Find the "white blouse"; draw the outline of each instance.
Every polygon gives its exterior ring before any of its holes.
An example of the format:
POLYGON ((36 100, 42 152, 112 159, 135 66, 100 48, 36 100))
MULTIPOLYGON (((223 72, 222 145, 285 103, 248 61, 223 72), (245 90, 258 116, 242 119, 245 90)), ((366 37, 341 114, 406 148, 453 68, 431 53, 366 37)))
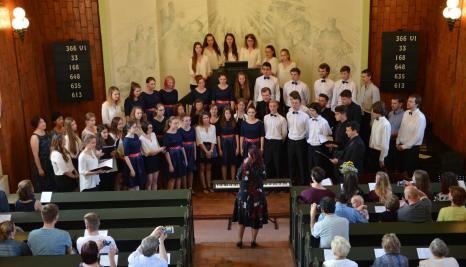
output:
POLYGON ((297 67, 296 63, 294 62, 290 62, 290 63, 286 68, 283 63, 279 63, 278 66, 277 77, 279 81, 279 84, 280 88, 283 88, 285 83, 291 79, 290 73, 291 69, 297 67))
POLYGON ((189 59, 189 68, 190 80, 190 84, 195 85, 197 84, 195 79, 193 78, 197 75, 202 75, 203 77, 207 77, 209 76, 211 72, 211 68, 208 57, 206 56, 202 56, 201 60, 196 63, 196 69, 195 73, 192 67, 192 58, 189 59))
POLYGON ((160 146, 156 137, 155 133, 151 133, 150 138, 150 139, 147 138, 143 135, 141 135, 139 139, 140 139, 142 147, 142 150, 144 154, 145 155, 149 154, 152 151, 156 150, 160 148, 160 146))
POLYGON ((273 58, 269 59, 266 58, 263 63, 266 62, 270 63, 271 65, 271 67, 272 75, 277 76, 278 68, 279 61, 278 60, 276 57, 271 57, 273 58))
POLYGON ((216 144, 217 142, 216 129, 214 125, 210 125, 206 132, 205 128, 202 126, 197 126, 195 127, 196 135, 196 140, 197 144, 206 143, 211 143, 216 144))
POLYGON ((80 191, 96 187, 100 182, 100 178, 98 174, 85 176, 87 175, 84 174, 94 169, 98 168, 99 162, 98 158, 95 155, 93 151, 91 155, 83 152, 79 156, 78 162, 80 178, 80 191))
POLYGON ((222 52, 223 58, 223 62, 239 61, 238 60, 238 59, 232 52, 228 52, 228 55, 226 59, 224 55, 222 52))
POLYGON ((113 118, 119 116, 121 113, 121 107, 117 105, 111 104, 109 104, 106 100, 102 105, 101 114, 102 112, 102 123, 107 125, 109 126, 110 125, 113 118))
POLYGON ((69 158, 67 162, 64 160, 63 155, 59 152, 55 150, 51 152, 50 157, 50 158, 55 175, 59 176, 63 175, 67 172, 72 172, 74 169, 71 158, 69 158))
POLYGON ((260 66, 262 62, 261 59, 260 49, 256 48, 250 51, 246 48, 241 48, 240 50, 239 57, 240 61, 248 61, 248 68, 256 68, 260 66))
POLYGON ((224 64, 222 54, 218 55, 215 50, 210 51, 209 49, 205 48, 204 51, 204 56, 208 56, 207 57, 209 60, 210 66, 212 70, 217 69, 224 64))

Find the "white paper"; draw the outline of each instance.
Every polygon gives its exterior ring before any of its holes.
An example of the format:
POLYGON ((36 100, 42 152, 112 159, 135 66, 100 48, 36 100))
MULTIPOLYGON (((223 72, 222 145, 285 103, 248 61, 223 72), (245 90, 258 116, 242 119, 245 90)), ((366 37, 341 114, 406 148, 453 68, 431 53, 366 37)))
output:
POLYGON ((322 186, 329 186, 333 185, 332 182, 333 181, 329 178, 327 178, 321 181, 321 183, 322 186))
POLYGON ((384 250, 385 249, 379 248, 375 248, 374 250, 374 254, 376 258, 380 257, 386 254, 384 250))
MULTIPOLYGON (((100 265, 103 266, 110 266, 110 264, 109 255, 107 254, 108 255, 104 254, 101 254, 100 257, 100 265)), ((116 264, 118 267, 118 255, 115 255, 114 258, 116 264)))
POLYGON ((422 260, 423 259, 427 259, 432 258, 432 254, 429 248, 416 248, 418 256, 418 258, 422 260))
POLYGON ((42 192, 41 195, 40 202, 43 203, 49 203, 51 202, 52 194, 54 192, 42 192))
POLYGON ((386 211, 386 210, 385 206, 374 206, 375 212, 378 213, 382 213, 386 211))
MULTIPOLYGON (((100 236, 108 236, 108 230, 100 230, 98 231, 100 236)), ((87 228, 84 232, 84 236, 88 236, 89 234, 87 228)))
POLYGON ((376 183, 368 183, 369 191, 371 191, 375 190, 376 183))
POLYGON ((322 145, 323 144, 327 142, 328 141, 326 136, 320 134, 318 135, 319 141, 322 145))
POLYGON ((459 180, 458 182, 459 186, 465 188, 466 190, 465 181, 463 180, 459 180))
POLYGON ((324 249, 324 257, 325 261, 335 259, 335 255, 333 253, 331 249, 324 249))
POLYGON ((113 168, 113 159, 109 159, 107 160, 106 160, 102 162, 99 163, 98 168, 106 167, 111 168, 113 168))
POLYGON ((340 184, 341 190, 343 190, 343 183, 340 184))
POLYGON ((11 214, 0 214, 0 223, 4 222, 5 221, 11 221, 11 214))

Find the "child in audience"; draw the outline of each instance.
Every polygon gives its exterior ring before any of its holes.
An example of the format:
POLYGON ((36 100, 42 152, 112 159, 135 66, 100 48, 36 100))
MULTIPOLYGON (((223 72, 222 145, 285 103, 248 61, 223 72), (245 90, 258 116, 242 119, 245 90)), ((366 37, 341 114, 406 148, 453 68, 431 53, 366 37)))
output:
POLYGON ((351 199, 351 203, 353 208, 354 208, 367 220, 369 219, 369 215, 366 204, 365 206, 364 203, 364 199, 359 195, 354 195, 351 199))

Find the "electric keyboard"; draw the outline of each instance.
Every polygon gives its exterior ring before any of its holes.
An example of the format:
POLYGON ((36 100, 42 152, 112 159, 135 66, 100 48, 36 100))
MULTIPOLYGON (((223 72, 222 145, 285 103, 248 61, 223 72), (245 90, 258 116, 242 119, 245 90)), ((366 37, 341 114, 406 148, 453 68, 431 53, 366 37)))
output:
MULTIPOLYGON (((267 179, 263 181, 264 185, 264 190, 269 191, 276 191, 289 190, 289 189, 292 185, 292 183, 290 179, 267 179)), ((238 191, 240 187, 240 181, 234 180, 214 180, 213 183, 213 188, 215 191, 222 192, 227 192, 232 191, 230 192, 238 191)))

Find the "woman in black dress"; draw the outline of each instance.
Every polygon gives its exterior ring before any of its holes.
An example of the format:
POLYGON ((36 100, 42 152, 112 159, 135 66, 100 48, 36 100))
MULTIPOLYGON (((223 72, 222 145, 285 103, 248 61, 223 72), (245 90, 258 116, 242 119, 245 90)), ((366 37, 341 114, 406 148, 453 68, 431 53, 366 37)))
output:
POLYGON ((35 129, 30 139, 30 143, 31 149, 33 156, 33 162, 32 167, 35 180, 35 186, 37 192, 48 191, 55 191, 56 187, 52 165, 50 159, 50 148, 51 140, 50 136, 46 132, 46 123, 45 119, 39 116, 32 117, 31 124, 34 129, 35 129))
POLYGON ((245 228, 247 226, 252 228, 252 238, 251 247, 253 248, 257 247, 256 240, 259 230, 264 224, 268 223, 268 218, 267 203, 263 186, 263 180, 265 177, 265 168, 260 150, 254 145, 249 147, 248 151, 248 155, 243 162, 238 173, 237 178, 240 182, 240 189, 237 196, 234 208, 233 221, 238 222, 239 227, 237 247, 242 248, 242 240, 245 228))

